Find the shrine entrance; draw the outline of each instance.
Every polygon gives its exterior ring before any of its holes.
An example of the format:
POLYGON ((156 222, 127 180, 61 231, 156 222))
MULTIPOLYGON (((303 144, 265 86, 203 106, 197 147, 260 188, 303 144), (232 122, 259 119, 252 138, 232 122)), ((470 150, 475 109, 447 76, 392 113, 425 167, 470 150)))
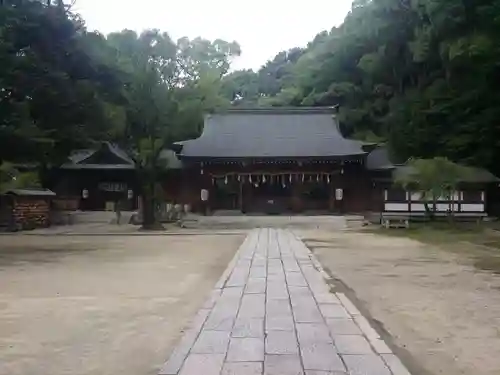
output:
POLYGON ((308 213, 314 214, 331 212, 336 207, 332 207, 332 173, 315 172, 266 174, 255 173, 243 174, 233 172, 222 175, 212 175, 211 206, 212 210, 238 210, 244 213, 255 213, 275 215, 279 214, 308 213))
POLYGON ((251 191, 249 193, 249 200, 247 210, 249 212, 260 212, 270 214, 276 214, 290 212, 291 208, 292 187, 293 186, 279 183, 274 183, 269 180, 260 184, 256 183, 248 186, 251 191))

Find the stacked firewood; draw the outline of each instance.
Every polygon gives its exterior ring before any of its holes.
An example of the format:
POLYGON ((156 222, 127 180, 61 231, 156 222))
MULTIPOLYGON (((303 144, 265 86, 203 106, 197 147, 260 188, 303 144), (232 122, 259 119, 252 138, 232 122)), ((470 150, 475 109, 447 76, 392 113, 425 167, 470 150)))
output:
POLYGON ((45 227, 49 226, 50 220, 50 207, 49 202, 43 199, 37 199, 18 197, 17 198, 14 203, 12 215, 16 226, 19 229, 32 229, 40 227, 45 227))

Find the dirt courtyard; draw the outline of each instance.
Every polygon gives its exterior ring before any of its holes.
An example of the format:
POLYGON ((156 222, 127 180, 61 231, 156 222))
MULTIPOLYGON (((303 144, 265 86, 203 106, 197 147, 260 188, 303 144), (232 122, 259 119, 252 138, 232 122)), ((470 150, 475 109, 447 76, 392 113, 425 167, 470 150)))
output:
POLYGON ((201 306, 245 237, 244 234, 202 235, 143 236, 44 236, 22 235, 0 237, 0 375, 48 374, 53 375, 72 374, 98 375, 109 374, 132 375, 151 375, 156 374, 192 317, 201 306))
POLYGON ((452 251, 406 238, 388 237, 371 233, 341 232, 315 230, 298 233, 332 276, 337 279, 334 283, 336 289, 341 289, 356 300, 364 312, 368 312, 382 331, 386 330, 396 348, 396 352, 409 367, 413 375, 459 375, 500 375, 500 275, 474 267, 473 248, 460 252, 452 251))

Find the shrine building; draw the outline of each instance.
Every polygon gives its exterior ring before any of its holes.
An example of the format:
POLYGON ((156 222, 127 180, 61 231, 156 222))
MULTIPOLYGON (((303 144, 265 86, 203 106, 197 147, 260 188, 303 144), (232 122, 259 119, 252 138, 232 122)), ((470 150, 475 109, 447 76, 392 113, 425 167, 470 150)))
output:
POLYGON ((190 184, 209 191, 210 210, 239 210, 244 213, 258 212, 263 213, 297 213, 360 212, 370 207, 372 186, 369 172, 366 167, 367 155, 376 146, 343 137, 333 110, 329 108, 271 108, 267 109, 234 109, 206 116, 203 132, 199 138, 178 143, 174 148, 185 169, 191 172, 190 184))
MULTIPOLYGON (((293 214, 400 213, 423 215, 425 211, 418 192, 408 192, 394 185, 394 178, 401 173, 408 173, 409 166, 392 162, 385 147, 346 138, 341 133, 334 108, 308 108, 285 108, 231 109, 223 112, 206 115, 202 134, 198 138, 175 143, 168 149, 163 150, 160 157, 168 167, 159 175, 163 202, 189 205, 192 211, 201 212, 233 211, 248 214, 293 214)), ((105 142, 99 148, 88 150, 76 150, 58 171, 52 188, 65 205, 69 201, 74 209, 87 210, 109 210, 120 200, 125 211, 138 209, 140 185, 137 180, 134 161, 116 145, 105 142)), ((498 179, 487 171, 475 169, 473 174, 460 183, 459 189, 452 198, 438 197, 432 208, 443 215, 452 207, 455 212, 469 216, 486 216, 489 191, 498 192, 498 179)))

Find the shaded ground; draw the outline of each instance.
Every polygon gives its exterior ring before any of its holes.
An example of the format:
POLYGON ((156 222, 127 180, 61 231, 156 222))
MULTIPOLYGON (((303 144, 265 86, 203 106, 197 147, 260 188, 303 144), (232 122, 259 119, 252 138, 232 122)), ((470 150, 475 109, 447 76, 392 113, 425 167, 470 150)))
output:
POLYGON ((437 223, 422 225, 414 225, 408 230, 387 230, 383 228, 377 228, 371 232, 384 235, 384 236, 411 238, 426 243, 439 246, 442 249, 465 256, 477 268, 481 270, 485 270, 500 274, 500 231, 496 222, 479 225, 467 223, 457 223, 452 225, 437 222, 437 223))
POLYGON ((483 233, 459 230, 444 232, 433 229, 427 231, 421 229, 412 232, 393 230, 390 237, 373 233, 306 231, 300 233, 307 244, 333 276, 339 279, 338 288, 346 284, 357 297, 361 306, 368 310, 374 319, 392 336, 394 344, 400 348, 399 353, 415 374, 438 374, 499 375, 500 369, 500 275, 483 269, 493 267, 488 259, 497 259, 499 250, 471 243, 485 237, 483 233), (408 235, 431 242, 426 244, 402 236, 408 235))
POLYGON ((96 374, 144 375, 156 373, 181 335, 183 329, 203 303, 207 295, 233 256, 244 236, 235 234, 222 235, 130 236, 0 236, 0 375, 50 374, 96 374))

